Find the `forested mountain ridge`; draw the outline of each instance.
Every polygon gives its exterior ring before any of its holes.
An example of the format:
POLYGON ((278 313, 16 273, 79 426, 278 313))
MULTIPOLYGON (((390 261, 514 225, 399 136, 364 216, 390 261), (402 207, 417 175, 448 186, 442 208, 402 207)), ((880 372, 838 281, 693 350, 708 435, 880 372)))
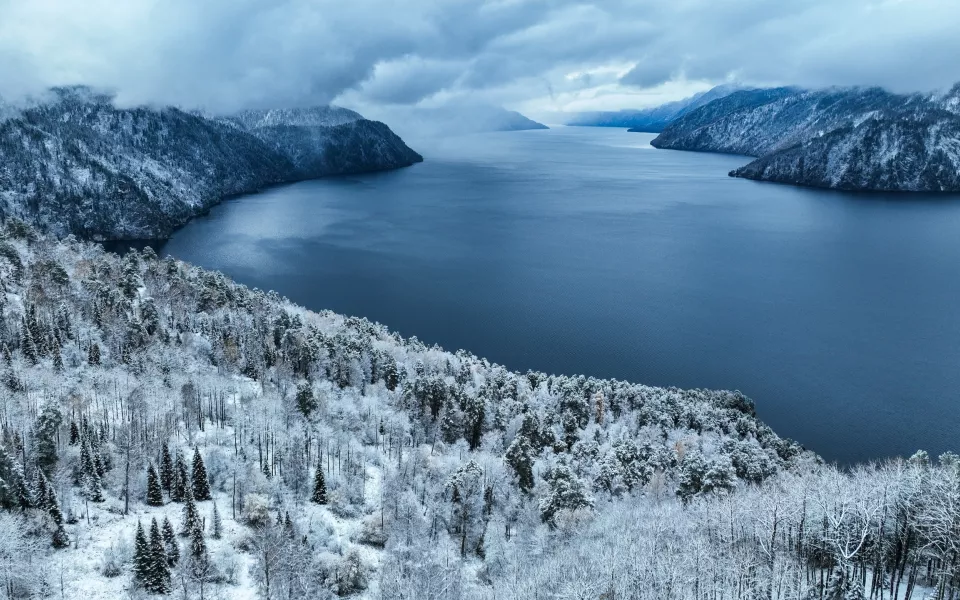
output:
MULTIPOLYGON (((313 565, 310 582, 300 580, 303 563, 282 575, 275 564, 272 585, 298 597, 322 597, 344 583, 331 579, 344 560, 360 561, 369 586, 375 570, 364 548, 386 546, 380 561, 404 560, 404 542, 416 527, 456 555, 475 561, 487 551, 486 535, 519 539, 527 526, 553 528, 579 510, 653 486, 687 500, 765 479, 782 470, 817 464, 814 457, 756 420, 752 403, 739 393, 655 388, 610 380, 514 373, 462 351, 454 354, 394 335, 380 325, 327 312, 310 313, 274 295, 236 285, 221 275, 144 252, 118 258, 96 245, 42 237, 19 221, 9 221, 0 240, 0 284, 4 287, 0 347, 4 348, 0 504, 5 527, 25 534, 11 540, 43 557, 55 537, 79 595, 89 596, 97 586, 131 587, 130 555, 104 544, 114 535, 133 539, 137 520, 167 517, 182 526, 167 497, 150 499, 148 467, 161 468, 164 452, 203 455, 213 496, 237 543, 261 533, 262 512, 289 514, 299 534, 289 551, 308 545, 301 558, 313 565), (326 478, 324 506, 308 504, 318 463, 326 478), (93 549, 105 556, 74 564, 93 549), (468 501, 477 511, 453 516, 468 501), (125 565, 114 580, 117 560, 125 565), (47 515, 55 503, 60 517, 47 515), (355 537, 344 541, 343 526, 355 537)), ((13 571, 8 582, 28 598, 50 584, 29 570, 13 571)), ((419 575, 398 581, 392 571, 389 585, 422 585, 419 575)), ((244 557, 255 574, 256 552, 244 557)), ((220 582, 204 577, 185 586, 220 582)))
POLYGON ((736 92, 688 113, 675 121, 650 143, 659 148, 731 153, 759 157, 756 161, 731 172, 731 176, 848 190, 908 191, 960 191, 960 116, 953 110, 955 95, 894 94, 878 88, 839 88, 809 91, 791 87, 736 92))
POLYGON ((93 244, 42 237, 18 220, 7 220, 0 235, 0 386, 0 554, 11 567, 0 573, 9 596, 112 598, 149 592, 189 597, 333 598, 340 597, 457 599, 555 597, 847 599, 886 590, 884 597, 945 598, 959 588, 955 541, 960 538, 960 462, 950 454, 933 463, 923 456, 844 474, 758 422, 751 402, 738 393, 657 388, 611 380, 513 372, 463 351, 451 353, 402 337, 363 319, 307 311, 275 295, 235 284, 223 276, 145 251, 118 257, 93 244))
POLYGON ((91 239, 149 239, 166 237, 177 227, 225 197, 255 191, 269 185, 327 175, 403 167, 423 159, 382 124, 365 120, 351 111, 327 107, 281 111, 246 112, 231 119, 217 119, 173 108, 115 108, 111 97, 81 87, 54 89, 46 99, 17 110, 8 109, 0 123, 0 214, 21 218, 57 235, 73 234, 91 239))
POLYGON ((625 109, 617 111, 604 111, 579 113, 570 119, 567 124, 577 126, 620 127, 625 127, 632 132, 648 132, 659 133, 673 121, 683 115, 712 101, 725 96, 737 90, 739 86, 728 84, 724 84, 684 99, 645 109, 625 109))

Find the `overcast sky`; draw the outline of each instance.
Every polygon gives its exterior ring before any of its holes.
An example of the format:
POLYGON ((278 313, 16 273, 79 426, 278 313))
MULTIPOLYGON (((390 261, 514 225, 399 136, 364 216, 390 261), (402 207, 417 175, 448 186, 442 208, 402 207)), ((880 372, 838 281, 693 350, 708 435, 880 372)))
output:
POLYGON ((751 84, 840 85, 881 85, 897 91, 934 90, 960 80, 960 0, 603 0, 583 2, 552 0, 469 1, 459 0, 0 0, 0 95, 9 99, 53 85, 83 83, 116 91, 119 103, 163 103, 225 111, 246 107, 269 107, 334 102, 352 107, 479 102, 492 102, 535 115, 566 111, 643 107, 682 97, 728 80, 751 84))

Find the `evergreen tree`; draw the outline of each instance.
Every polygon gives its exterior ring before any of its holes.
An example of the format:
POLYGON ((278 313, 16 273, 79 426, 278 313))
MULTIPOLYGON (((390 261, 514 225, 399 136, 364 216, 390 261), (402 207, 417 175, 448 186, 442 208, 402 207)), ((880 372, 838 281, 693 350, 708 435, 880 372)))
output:
POLYGON ((162 528, 162 534, 165 546, 167 560, 168 566, 173 567, 178 563, 180 555, 178 542, 177 542, 173 527, 168 518, 165 517, 162 528))
POLYGON ((75 421, 71 421, 70 428, 70 432, 69 445, 73 446, 78 444, 80 440, 80 434, 79 429, 75 421))
POLYGON ((317 401, 314 395, 312 387, 309 382, 304 382, 299 385, 297 390, 296 399, 297 406, 300 411, 305 417, 309 418, 310 414, 317 408, 317 401))
POLYGON ((93 502, 99 503, 105 500, 102 490, 102 482, 95 470, 93 473, 88 475, 86 488, 89 499, 93 502))
POLYGON ((201 527, 200 519, 192 491, 191 487, 188 483, 184 490, 183 524, 182 535, 187 536, 191 535, 192 530, 197 527, 201 527))
POLYGON ((29 327, 25 322, 21 328, 21 336, 20 341, 21 351, 28 362, 34 365, 38 363, 38 351, 29 327))
POLYGON ((51 351, 53 359, 53 365, 55 372, 59 373, 64 370, 64 366, 60 344, 54 340, 51 351))
POLYGON ((147 479, 147 504, 151 506, 162 506, 164 503, 162 490, 160 484, 159 478, 151 462, 148 468, 147 479))
POLYGON ((170 494, 174 477, 174 469, 168 446, 165 444, 162 449, 160 464, 160 481, 162 489, 170 494))
POLYGON ((24 475, 21 465, 0 445, 0 508, 11 510, 17 508, 24 510, 32 507, 34 494, 32 493, 24 475))
POLYGON ((62 524, 58 524, 57 528, 54 533, 52 539, 53 548, 60 549, 68 547, 70 542, 68 535, 62 524))
POLYGON ((212 537, 215 539, 221 539, 222 535, 222 521, 216 503, 213 504, 212 523, 212 537))
POLYGON ((58 459, 57 452, 57 441, 59 429, 62 419, 59 409, 51 403, 47 403, 35 423, 34 432, 35 441, 34 445, 37 463, 42 470, 48 473, 52 472, 56 465, 58 459))
POLYGON ((171 500, 175 502, 184 502, 185 491, 189 483, 185 464, 181 452, 178 450, 176 454, 173 478, 170 494, 171 500))
POLYGON ((212 498, 207 474, 199 449, 195 447, 195 453, 193 458, 192 471, 192 479, 193 495, 196 501, 201 501, 209 500, 212 498))
POLYGON ((505 460, 513 469, 516 475, 519 488, 523 491, 528 493, 532 491, 534 485, 533 470, 533 462, 531 444, 525 435, 518 434, 507 450, 505 456, 505 460))
POLYGON ((191 557, 195 560, 205 560, 207 551, 204 537, 202 525, 197 521, 190 531, 190 541, 191 557))
POLYGON ((135 537, 133 564, 133 578, 136 585, 143 588, 150 590, 151 586, 151 579, 153 563, 153 559, 149 544, 143 529, 142 523, 138 522, 137 531, 135 537))
POLYGON ((34 486, 34 494, 33 505, 38 508, 44 509, 48 506, 49 489, 49 485, 48 481, 44 475, 42 469, 38 468, 36 475, 36 482, 34 486))
POLYGON ((2 352, 4 363, 8 366, 12 364, 12 355, 9 348, 7 344, 3 344, 2 348, 2 352))
POLYGON ((165 546, 157 520, 153 518, 151 524, 149 546, 150 544, 151 574, 151 591, 162 594, 167 593, 171 590, 171 580, 170 573, 165 546))
POLYGON ((327 503, 327 497, 325 481, 322 466, 318 464, 315 475, 313 492, 311 496, 311 501, 317 504, 321 504, 322 505, 327 503))
POLYGON ((99 345, 96 343, 92 343, 88 351, 88 364, 93 365, 100 365, 101 361, 101 354, 99 345))

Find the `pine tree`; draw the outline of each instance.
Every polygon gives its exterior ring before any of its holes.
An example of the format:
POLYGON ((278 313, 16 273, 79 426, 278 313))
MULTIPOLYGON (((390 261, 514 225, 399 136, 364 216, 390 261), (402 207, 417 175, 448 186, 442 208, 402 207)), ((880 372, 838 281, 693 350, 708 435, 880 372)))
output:
POLYGON ((166 551, 167 562, 170 567, 174 566, 178 563, 180 555, 178 542, 177 542, 173 527, 168 518, 165 517, 162 528, 162 534, 166 551))
POLYGON ((5 343, 2 347, 2 352, 4 363, 8 366, 12 364, 12 355, 9 348, 5 343))
POLYGON ((157 520, 153 518, 151 523, 150 536, 151 580, 152 587, 151 591, 162 594, 170 592, 171 587, 171 579, 165 546, 157 520))
POLYGON ((37 468, 36 477, 36 482, 34 488, 34 494, 33 505, 38 508, 44 509, 48 506, 49 488, 48 481, 40 468, 37 468))
POLYGON ((81 440, 80 463, 79 470, 76 476, 76 483, 80 484, 84 481, 88 474, 95 471, 91 455, 88 437, 84 436, 81 440))
POLYGON ((151 462, 148 468, 147 479, 147 504, 151 506, 162 506, 164 503, 162 490, 160 484, 159 478, 151 462))
POLYGON ((190 541, 191 555, 194 560, 205 560, 207 551, 202 526, 198 521, 192 528, 190 532, 191 543, 190 541))
POLYGON ((97 343, 93 343, 90 347, 88 351, 88 364, 93 365, 100 365, 101 361, 101 354, 99 345, 97 343))
POLYGON ((311 501, 317 504, 321 504, 322 505, 327 503, 327 498, 325 482, 322 466, 318 464, 315 475, 313 492, 311 496, 311 501))
POLYGON ((25 322, 21 328, 21 340, 20 338, 21 351, 28 362, 34 365, 38 363, 38 351, 29 327, 25 322))
POLYGON ((183 457, 178 449, 176 456, 173 477, 170 494, 171 500, 175 502, 184 502, 185 490, 189 483, 183 457))
POLYGON ((222 521, 216 503, 213 504, 212 523, 212 535, 213 539, 221 539, 222 535, 222 521))
POLYGON ((135 540, 133 562, 133 578, 135 583, 139 586, 149 590, 150 588, 152 568, 153 564, 152 555, 149 544, 143 529, 142 523, 138 522, 137 531, 135 536, 135 540))
POLYGON ((317 408, 317 403, 312 387, 307 381, 299 385, 297 390, 296 399, 297 406, 300 411, 305 417, 309 418, 310 414, 317 408))
POLYGON ((173 465, 168 446, 166 444, 163 446, 160 463, 160 481, 162 489, 170 494, 174 476, 173 465))
POLYGON ((21 465, 0 445, 0 508, 11 510, 17 508, 25 510, 33 506, 34 495, 30 489, 25 477, 21 465))
POLYGON ((80 434, 79 429, 75 421, 71 421, 70 428, 70 432, 69 445, 73 446, 78 444, 80 440, 80 434))
POLYGON ((195 448, 195 453, 193 458, 192 473, 192 477, 193 495, 196 501, 201 501, 209 500, 212 498, 207 474, 199 449, 195 448))
POLYGON ((64 366, 60 344, 55 339, 51 351, 53 359, 53 365, 55 372, 59 373, 64 370, 64 366))
POLYGON ((62 524, 58 524, 57 528, 54 533, 52 539, 53 548, 60 549, 68 547, 70 542, 68 535, 62 524))
POLYGON ((105 500, 102 490, 102 484, 99 476, 95 471, 87 476, 87 491, 89 499, 93 502, 99 503, 105 500))
POLYGON ((197 527, 201 527, 200 519, 190 485, 188 484, 185 488, 184 492, 183 523, 182 535, 187 536, 191 535, 192 530, 197 527))

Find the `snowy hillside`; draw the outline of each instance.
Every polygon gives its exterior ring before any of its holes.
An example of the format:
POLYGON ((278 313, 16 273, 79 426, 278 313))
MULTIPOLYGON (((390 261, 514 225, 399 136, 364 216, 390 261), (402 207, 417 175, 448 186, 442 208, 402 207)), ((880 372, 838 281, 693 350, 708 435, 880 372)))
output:
POLYGON ((960 461, 948 454, 936 464, 923 456, 844 474, 758 422, 752 403, 737 392, 667 389, 586 377, 515 373, 470 354, 425 346, 363 319, 307 311, 271 293, 245 288, 217 274, 145 251, 118 258, 95 245, 40 237, 20 221, 7 220, 0 235, 0 386, 0 578, 9 596, 102 599, 172 593, 179 598, 582 598, 701 599, 706 588, 725 598, 847 598, 836 593, 882 587, 924 597, 928 585, 954 592, 957 572, 948 541, 957 537, 960 461))
POLYGON ((0 215, 16 216, 58 235, 70 233, 93 239, 163 238, 184 222, 229 195, 255 191, 267 185, 339 173, 403 167, 422 159, 382 124, 366 121, 351 111, 333 108, 247 113, 237 122, 227 123, 173 108, 114 108, 109 97, 83 88, 60 88, 42 101, 10 113, 0 124, 0 215), (283 135, 263 135, 265 122, 283 129, 283 135))
POLYGON ((806 91, 791 87, 737 92, 693 111, 672 123, 651 143, 657 148, 731 153, 759 157, 757 161, 730 173, 734 176, 798 184, 851 190, 960 191, 960 161, 956 149, 959 142, 960 116, 949 110, 953 96, 898 95, 876 88, 848 88, 806 91))

